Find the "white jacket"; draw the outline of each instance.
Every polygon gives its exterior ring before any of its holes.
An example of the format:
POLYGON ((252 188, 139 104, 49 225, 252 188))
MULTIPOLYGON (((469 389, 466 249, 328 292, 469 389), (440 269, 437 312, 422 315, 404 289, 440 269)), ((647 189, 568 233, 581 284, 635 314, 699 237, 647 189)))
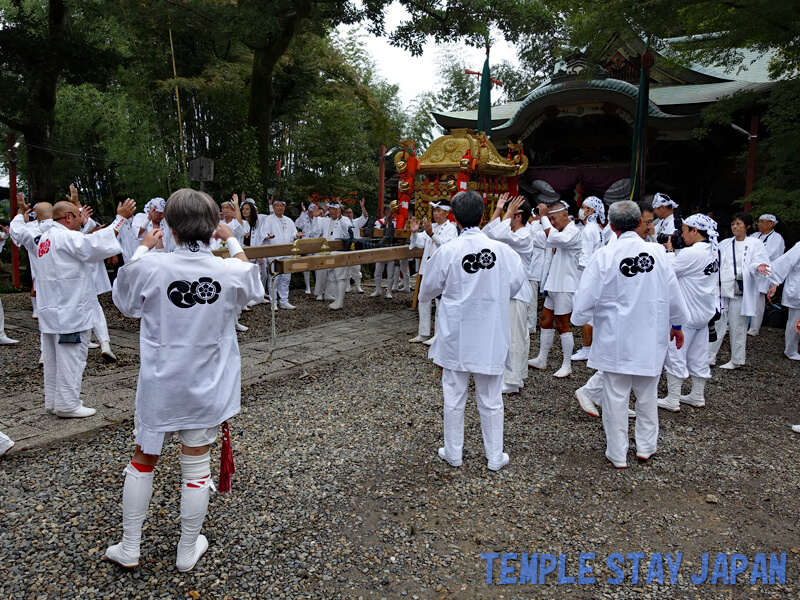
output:
POLYGON ((716 311, 717 302, 716 297, 718 282, 719 265, 717 252, 712 251, 710 243, 699 242, 685 248, 679 253, 667 253, 676 276, 689 312, 688 319, 682 324, 688 327, 698 329, 706 327, 716 311))
MULTIPOLYGON (((743 266, 741 271, 743 276, 743 288, 741 316, 756 316, 758 296, 760 285, 767 278, 756 270, 760 264, 766 264, 770 263, 764 244, 757 239, 746 237, 744 241, 744 250, 741 257, 737 256, 743 266)), ((721 297, 731 299, 734 295, 734 287, 735 283, 733 264, 733 243, 735 238, 731 237, 721 241, 719 246, 720 264, 721 297)))
POLYGON ((428 302, 441 295, 437 315, 436 334, 428 356, 439 366, 452 370, 495 375, 503 374, 508 362, 510 341, 509 302, 525 285, 531 294, 526 272, 518 255, 505 244, 492 240, 477 228, 464 229, 459 236, 436 250, 427 263, 425 275, 420 282, 419 302, 428 302))
POLYGON ((551 227, 547 236, 547 242, 545 255, 544 276, 542 291, 555 292, 573 292, 577 290, 580 278, 580 272, 578 268, 578 262, 582 247, 581 231, 571 221, 562 231, 558 231, 555 227, 551 227))
POLYGON ((688 310, 674 272, 662 246, 645 242, 636 232, 627 232, 619 236, 616 243, 606 246, 595 253, 583 273, 578 290, 574 296, 571 323, 580 326, 592 323, 594 327, 593 341, 587 365, 591 368, 603 371, 642 376, 656 376, 661 374, 669 343, 670 325, 682 325, 689 320, 688 310))
POLYGON ((206 245, 190 247, 181 245, 172 253, 148 253, 120 268, 114 283, 113 302, 126 317, 140 318, 140 365, 136 399, 136 415, 147 440, 148 433, 215 427, 240 411, 241 363, 235 327, 237 306, 263 298, 265 291, 261 282, 257 265, 213 256, 206 245))
POLYGON ((39 315, 39 328, 42 333, 57 334, 77 332, 92 329, 94 318, 94 304, 96 300, 96 287, 92 263, 104 260, 121 252, 114 230, 108 227, 90 235, 68 229, 59 222, 53 222, 52 226, 41 236, 38 246, 37 306, 39 315))
POLYGON ((800 242, 793 246, 790 250, 771 263, 772 272, 769 278, 770 282, 778 285, 784 283, 782 298, 782 304, 787 307, 795 309, 800 309, 800 242))
MULTIPOLYGON (((785 242, 781 234, 774 230, 765 236, 759 232, 753 233, 749 237, 760 241, 764 244, 766 252, 770 261, 774 261, 785 252, 785 242)), ((763 278, 759 283, 759 293, 766 293, 771 285, 768 278, 763 278)))
POLYGON ((410 248, 423 248, 423 254, 420 261, 419 272, 421 276, 425 273, 426 265, 431 256, 436 249, 458 237, 457 227, 451 221, 446 221, 442 224, 432 223, 432 234, 430 237, 422 228, 419 232, 411 234, 410 243, 410 248))

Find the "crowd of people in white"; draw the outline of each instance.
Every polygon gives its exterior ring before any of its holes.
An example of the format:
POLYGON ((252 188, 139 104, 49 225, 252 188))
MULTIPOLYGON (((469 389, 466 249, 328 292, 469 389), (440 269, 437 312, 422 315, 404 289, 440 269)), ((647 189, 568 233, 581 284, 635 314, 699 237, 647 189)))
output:
MULTIPOLYGON (((562 353, 554 378, 570 377, 573 361, 585 360, 596 373, 574 393, 584 412, 602 419, 607 441, 605 456, 617 468, 627 467, 628 418, 635 418, 636 457, 647 461, 658 448, 658 408, 678 413, 682 406, 705 407, 704 389, 726 332, 730 334, 731 356, 721 369, 739 369, 746 364, 746 336, 758 335, 766 302, 783 283, 783 303, 789 310, 784 353, 790 360, 800 360, 800 243, 786 252, 773 215, 760 215, 757 233, 748 236, 751 216, 738 212, 731 220, 732 237, 720 241, 716 221, 699 213, 675 223, 675 201, 657 193, 651 203, 618 202, 608 207, 597 197, 586 198, 574 219, 564 201, 533 206, 522 197, 501 196, 484 226, 484 199, 476 192, 462 192, 431 205, 431 221, 409 219, 410 246, 424 249, 418 264, 419 329, 410 342, 429 345, 429 357, 441 368, 444 402, 444 445, 437 454, 455 468, 462 464, 464 408, 472 373, 489 470, 500 470, 511 460, 503 446, 503 396, 521 392, 530 368, 546 371, 557 329, 562 353), (531 337, 539 323, 539 352, 531 359, 531 337), (582 327, 582 346, 576 353, 572 326, 582 327), (667 396, 656 397, 662 371, 666 372, 667 396), (691 391, 683 396, 682 383, 691 377, 691 391), (630 406, 630 391, 636 393, 635 409, 630 406), (538 315, 539 293, 545 298, 538 315)), ((296 222, 288 217, 283 199, 271 198, 268 214, 260 214, 253 199, 234 195, 218 207, 208 195, 188 189, 176 191, 168 200, 153 197, 139 214, 132 199, 119 204, 114 222, 100 228, 72 186, 65 201, 27 206, 19 195, 20 212, 0 235, 27 249, 33 282, 32 309, 40 328, 45 408, 62 419, 93 416, 79 396, 93 329, 104 361, 116 361, 98 295, 111 291, 115 304, 125 316, 140 318, 141 365, 135 412, 135 452, 125 471, 122 542, 107 549, 107 558, 129 568, 138 565, 141 527, 152 492, 153 472, 164 441, 176 431, 182 440, 182 532, 177 561, 179 571, 191 570, 208 545, 200 532, 212 484, 209 453, 219 425, 239 411, 240 363, 236 331, 247 331, 237 317, 258 302, 289 311, 289 275, 268 276, 273 258, 248 260, 243 247, 292 243, 299 238, 354 239, 370 219, 362 199, 360 217, 335 201, 303 208, 296 222), (104 262, 120 254, 124 259, 112 288, 104 262), (210 251, 225 247, 234 261, 215 257, 210 251)), ((305 294, 341 310, 347 291, 362 292, 360 266, 315 271, 315 290, 305 272, 305 294)), ((375 297, 383 296, 382 279, 387 278, 386 298, 396 290, 412 290, 408 260, 375 264, 375 297)), ((374 227, 393 228, 396 219, 389 205, 374 227)), ((0 344, 18 343, 5 334, 0 304, 0 344)), ((0 432, 0 456, 14 444, 0 432)))

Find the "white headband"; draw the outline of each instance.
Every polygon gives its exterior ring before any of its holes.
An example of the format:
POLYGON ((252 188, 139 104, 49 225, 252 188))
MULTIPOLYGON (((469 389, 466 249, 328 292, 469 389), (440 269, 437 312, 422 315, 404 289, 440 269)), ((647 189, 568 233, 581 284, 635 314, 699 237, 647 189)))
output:
POLYGON ((552 205, 550 206, 555 206, 555 204, 559 204, 563 205, 559 209, 555 210, 550 210, 550 207, 548 207, 548 214, 551 214, 564 211, 568 209, 568 204, 563 201, 559 201, 559 202, 552 205))

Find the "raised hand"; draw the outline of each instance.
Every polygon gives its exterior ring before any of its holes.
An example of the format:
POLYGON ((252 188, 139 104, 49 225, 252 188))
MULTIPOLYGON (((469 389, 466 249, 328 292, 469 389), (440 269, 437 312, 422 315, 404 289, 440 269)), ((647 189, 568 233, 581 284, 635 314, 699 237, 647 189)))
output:
POLYGON ((135 213, 136 209, 136 204, 134 200, 128 198, 123 202, 119 203, 117 209, 116 214, 126 219, 130 219, 135 213))
POLYGON ((81 206, 79 201, 77 188, 74 184, 70 184, 69 189, 71 194, 66 195, 66 200, 76 205, 77 206, 81 206))
POLYGON ((87 205, 83 205, 80 210, 81 222, 84 226, 87 222, 89 217, 91 217, 93 213, 93 209, 87 205))
POLYGON ((409 220, 409 230, 413 233, 418 233, 419 229, 419 224, 414 216, 412 216, 409 220))
POLYGON ((426 219, 423 219, 422 226, 425 232, 428 236, 432 236, 433 234, 432 226, 431 222, 426 219))
POLYGON ((230 227, 226 224, 221 222, 218 226, 215 232, 215 235, 222 240, 226 240, 233 236, 233 233, 230 227))

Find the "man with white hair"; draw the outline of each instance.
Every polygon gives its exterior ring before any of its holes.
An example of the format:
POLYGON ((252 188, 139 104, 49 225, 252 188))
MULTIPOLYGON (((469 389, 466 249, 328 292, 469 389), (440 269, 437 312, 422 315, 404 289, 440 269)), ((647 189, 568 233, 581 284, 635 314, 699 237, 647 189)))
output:
MULTIPOLYGON (((784 238, 774 229, 778 222, 776 215, 770 214, 762 214, 757 221, 758 231, 748 236, 757 239, 764 243, 765 249, 770 261, 774 261, 784 253, 785 249, 785 245, 784 238)), ((755 336, 759 334, 760 329, 763 319, 765 308, 765 298, 770 286, 770 280, 759 280, 758 297, 755 316, 751 318, 749 327, 747 334, 751 336, 755 336)))
POLYGON ((634 202, 620 201, 609 208, 609 217, 613 230, 619 237, 615 244, 606 246, 596 252, 585 269, 575 296, 572 323, 579 326, 592 322, 596 333, 587 365, 603 372, 604 397, 602 418, 607 441, 606 457, 617 468, 626 468, 628 445, 628 406, 631 389, 637 397, 635 432, 637 459, 646 460, 657 450, 658 428, 657 388, 669 344, 674 339, 679 347, 683 341, 682 325, 687 319, 687 308, 676 279, 663 248, 646 243, 636 231, 641 223, 641 211, 634 202))
POLYGON ((451 202, 460 235, 434 252, 426 267, 419 291, 419 302, 429 302, 441 295, 440 308, 436 318, 441 322, 428 356, 442 369, 444 416, 444 446, 438 450, 438 456, 454 467, 462 466, 464 427, 464 412, 471 373, 474 380, 486 458, 489 470, 498 471, 510 461, 503 448, 504 408, 502 394, 503 373, 509 362, 509 301, 527 282, 527 274, 518 255, 505 244, 490 239, 479 228, 484 209, 483 198, 475 190, 455 194, 451 202))
MULTIPOLYGON (((411 233, 410 248, 423 248, 423 255, 421 259, 419 273, 421 278, 424 277, 426 265, 434 251, 457 237, 458 233, 454 224, 448 220, 451 208, 449 200, 441 200, 431 204, 433 223, 428 222, 426 218, 422 223, 422 230, 413 215, 410 220, 410 229, 411 233)), ((431 317, 432 311, 431 302, 420 302, 418 304, 419 320, 418 335, 408 341, 412 343, 428 342, 431 337, 431 317)), ((436 302, 438 308, 438 300, 436 302)))
POLYGON ((537 207, 541 218, 541 226, 547 238, 546 258, 550 261, 545 267, 542 290, 546 295, 540 322, 540 348, 537 357, 528 361, 529 366, 539 369, 546 369, 547 359, 554 340, 554 327, 559 331, 563 356, 561 368, 554 373, 554 377, 561 378, 567 377, 572 373, 571 358, 574 348, 574 339, 569 325, 573 304, 573 295, 578 286, 580 275, 578 268, 578 262, 582 246, 581 232, 569 218, 566 202, 560 201, 548 206, 542 203, 537 207))
MULTIPOLYGON (((272 204, 273 212, 265 218, 264 224, 265 242, 270 245, 292 244, 294 240, 304 236, 299 232, 293 221, 285 215, 286 201, 279 197, 273 200, 272 204)), ((282 309, 293 310, 297 308, 289 302, 289 286, 292 274, 278 274, 274 280, 274 287, 270 290, 272 295, 271 299, 273 310, 282 309)), ((269 266, 276 260, 288 258, 288 255, 269 259, 269 266)))
MULTIPOLYGON (((578 267, 580 271, 584 270, 594 252, 605 245, 603 229, 605 222, 605 206, 602 200, 594 196, 590 196, 584 200, 578 215, 579 220, 585 224, 581 232, 582 246, 578 267)), ((592 342, 592 326, 589 324, 582 327, 582 348, 576 353, 571 356, 571 360, 576 361, 587 360, 592 342)))
POLYGON ((656 219, 653 224, 657 241, 662 244, 666 242, 665 238, 671 236, 676 230, 674 214, 674 209, 680 207, 668 195, 660 193, 656 193, 653 199, 652 204, 656 219))
MULTIPOLYGON (((311 237, 323 237, 329 241, 349 238, 355 227, 352 221, 346 217, 342 216, 340 204, 337 200, 332 200, 327 206, 329 212, 327 217, 323 217, 321 211, 317 209, 312 220, 312 228, 311 237)), ((319 270, 315 271, 316 279, 315 291, 317 300, 323 300, 326 289, 330 285, 333 289, 335 301, 327 306, 333 310, 342 309, 349 275, 349 267, 336 267, 338 268, 319 270)))
POLYGON ((706 381, 712 377, 708 362, 709 340, 709 323, 716 313, 717 301, 715 294, 719 275, 717 222, 703 214, 695 214, 682 221, 682 237, 686 247, 679 253, 670 252, 671 243, 667 244, 667 253, 688 309, 688 317, 683 324, 684 343, 682 347, 669 346, 665 363, 668 393, 666 397, 658 400, 658 407, 673 412, 680 412, 680 402, 699 408, 705 407, 704 392, 706 381), (692 383, 691 393, 687 396, 681 395, 682 382, 690 375, 692 383))

